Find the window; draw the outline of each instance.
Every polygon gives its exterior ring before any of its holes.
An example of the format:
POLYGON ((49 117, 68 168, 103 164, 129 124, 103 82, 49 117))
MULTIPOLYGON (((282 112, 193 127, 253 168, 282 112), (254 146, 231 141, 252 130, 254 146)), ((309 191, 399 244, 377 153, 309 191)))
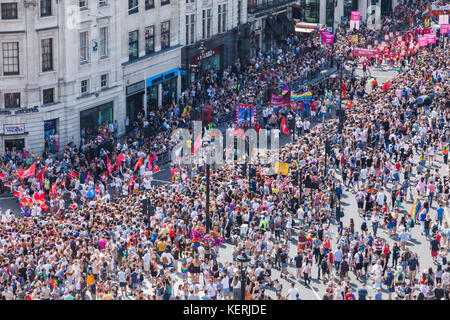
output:
POLYGON ((20 102, 20 93, 5 93, 4 96, 5 108, 19 108, 21 103, 20 102))
POLYGON ((88 93, 89 89, 89 80, 85 79, 87 80, 82 80, 81 83, 81 93, 82 95, 86 95, 88 93))
POLYGON ((226 4, 222 4, 224 5, 218 5, 218 33, 225 32, 226 30, 226 4))
POLYGON ((191 3, 195 2, 195 0, 186 0, 186 3, 191 3))
POLYGON ((51 4, 52 0, 41 0, 40 3, 40 16, 43 17, 47 16, 51 16, 52 12, 51 4))
POLYGON ((19 42, 6 42, 2 44, 3 58, 3 74, 6 75, 18 75, 19 73, 19 42))
POLYGON ((139 31, 137 29, 136 31, 130 32, 129 33, 129 60, 133 60, 138 59, 139 55, 138 38, 139 31))
POLYGON ((51 89, 47 89, 43 90, 43 104, 47 104, 55 102, 54 101, 54 88, 49 88, 51 89))
POLYGON ((18 18, 17 3, 15 2, 11 2, 13 3, 2 3, 1 6, 1 11, 2 19, 8 20, 6 19, 16 19, 18 18))
POLYGON ((138 0, 130 0, 128 1, 129 3, 129 8, 128 13, 131 14, 137 13, 139 10, 138 4, 138 0))
POLYGON ((208 38, 211 36, 211 9, 206 9, 208 10, 203 10, 202 14, 203 22, 202 20, 203 34, 203 39, 208 38))
POLYGON ((166 21, 161 23, 161 50, 166 48, 170 47, 170 21, 166 21))
POLYGON ((213 10, 209 9, 207 11, 207 36, 208 38, 211 37, 211 23, 212 22, 211 11, 213 10))
POLYGON ((237 17, 238 25, 242 24, 241 23, 241 5, 242 1, 238 1, 238 6, 237 17))
POLYGON ((304 7, 303 14, 304 15, 302 20, 309 23, 319 23, 319 22, 320 0, 303 0, 299 3, 301 3, 301 7, 304 7))
POLYGON ((100 54, 101 58, 107 57, 108 55, 108 27, 101 27, 100 30, 100 44, 99 42, 100 48, 100 54))
POLYGON ((81 64, 89 62, 88 61, 88 32, 81 32, 80 35, 80 62, 81 64))
POLYGON ((195 14, 191 14, 193 15, 186 15, 186 45, 194 43, 194 39, 195 23, 195 14))
POLYGON ((101 77, 100 81, 101 83, 101 89, 107 88, 108 86, 108 74, 102 74, 101 77))
POLYGON ((44 72, 53 70, 53 56, 52 43, 52 39, 42 39, 41 42, 42 63, 42 71, 44 72))
POLYGON ((107 4, 107 0, 99 0, 99 6, 106 6, 107 4))
POLYGON ((154 8, 154 0, 145 0, 145 10, 148 10, 154 8))
POLYGON ((145 50, 146 54, 149 54, 155 51, 154 44, 154 26, 150 26, 145 28, 145 50))
POLYGON ((79 8, 82 9, 87 9, 88 5, 88 1, 86 0, 79 0, 79 8))
POLYGON ((165 5, 170 4, 170 0, 161 0, 161 6, 165 5))

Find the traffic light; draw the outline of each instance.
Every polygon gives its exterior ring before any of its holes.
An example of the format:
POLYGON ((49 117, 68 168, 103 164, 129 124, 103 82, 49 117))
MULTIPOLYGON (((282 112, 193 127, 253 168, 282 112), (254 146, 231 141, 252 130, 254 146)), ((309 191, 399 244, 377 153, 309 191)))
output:
POLYGON ((291 182, 292 182, 294 186, 298 186, 299 176, 299 174, 297 170, 291 172, 291 182))
POLYGON ((148 200, 149 199, 145 198, 140 201, 140 210, 141 214, 146 215, 147 215, 148 209, 148 200))

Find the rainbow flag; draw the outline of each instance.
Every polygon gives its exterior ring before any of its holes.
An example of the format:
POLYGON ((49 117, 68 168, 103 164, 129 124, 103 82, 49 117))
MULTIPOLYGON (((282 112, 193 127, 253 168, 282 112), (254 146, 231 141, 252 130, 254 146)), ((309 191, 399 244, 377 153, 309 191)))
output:
POLYGON ((192 242, 197 249, 200 245, 200 239, 198 238, 194 238, 193 237, 192 242))
POLYGON ((60 229, 64 228, 64 224, 62 223, 61 223, 57 225, 57 228, 60 229))
POLYGON ((418 213, 420 212, 421 208, 421 204, 419 200, 415 200, 411 209, 410 215, 413 220, 416 221, 418 213))
POLYGON ((182 115, 183 119, 186 115, 187 113, 187 107, 185 107, 183 111, 182 115))
POLYGON ((41 245, 43 245, 44 241, 44 237, 43 239, 42 237, 39 243, 41 245))
POLYGON ((87 201, 86 200, 86 197, 83 196, 79 199, 83 202, 87 201))
POLYGON ((206 192, 206 187, 204 184, 202 187, 202 191, 205 192, 206 192))
POLYGON ((296 160, 293 160, 294 168, 297 169, 299 165, 298 160, 294 159, 296 160))
POLYGON ((183 266, 182 264, 181 268, 181 272, 182 274, 186 274, 188 272, 189 268, 188 266, 183 266))
POLYGON ((283 85, 282 91, 282 95, 285 95, 289 90, 288 85, 289 84, 285 83, 283 85))
POLYGON ((431 13, 431 12, 427 7, 427 10, 426 8, 422 14, 422 17, 426 17, 430 15, 431 13))
POLYGON ((312 91, 310 90, 302 94, 291 94, 291 101, 295 101, 310 100, 312 99, 312 91))

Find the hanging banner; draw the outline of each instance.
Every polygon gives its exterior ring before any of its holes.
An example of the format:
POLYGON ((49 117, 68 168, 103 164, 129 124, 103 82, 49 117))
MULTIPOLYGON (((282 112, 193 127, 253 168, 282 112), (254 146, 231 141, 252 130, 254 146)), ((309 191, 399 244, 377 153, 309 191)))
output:
POLYGON ((443 34, 448 34, 449 32, 449 24, 442 24, 440 29, 440 33, 443 34))
POLYGON ((450 10, 450 4, 439 6, 436 4, 432 4, 431 9, 434 11, 443 11, 450 10))
POLYGON ((373 58, 377 57, 380 53, 381 52, 377 49, 372 49, 358 48, 354 48, 353 51, 353 55, 356 56, 371 57, 373 58))
POLYGON ((447 24, 448 26, 449 22, 449 15, 439 15, 439 23, 440 25, 447 24))
POLYGON ((291 94, 289 91, 287 94, 283 95, 273 94, 272 92, 271 96, 270 103, 272 106, 284 106, 289 105, 290 107, 291 101, 291 94))
POLYGON ((322 31, 321 34, 321 40, 326 43, 329 44, 333 44, 334 40, 334 35, 331 33, 327 31, 322 31))
POLYGON ((360 12, 358 11, 352 11, 351 14, 351 20, 354 21, 360 21, 360 12))

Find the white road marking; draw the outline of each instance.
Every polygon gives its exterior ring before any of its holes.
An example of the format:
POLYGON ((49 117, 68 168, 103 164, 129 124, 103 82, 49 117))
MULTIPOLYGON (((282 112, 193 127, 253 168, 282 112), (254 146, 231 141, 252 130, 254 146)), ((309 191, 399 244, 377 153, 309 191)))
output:
POLYGON ((317 298, 318 300, 322 300, 314 288, 308 284, 308 286, 313 292, 317 298))

